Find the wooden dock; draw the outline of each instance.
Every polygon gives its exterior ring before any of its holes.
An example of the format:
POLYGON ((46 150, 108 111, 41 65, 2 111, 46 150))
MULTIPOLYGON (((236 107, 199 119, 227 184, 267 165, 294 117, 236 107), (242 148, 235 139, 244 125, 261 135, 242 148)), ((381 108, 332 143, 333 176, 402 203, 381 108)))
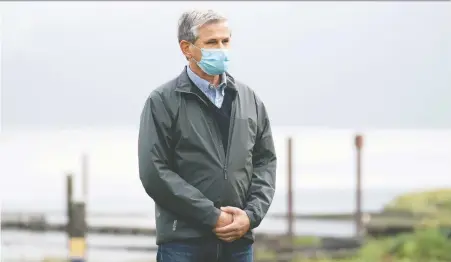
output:
MULTIPOLYGON (((277 260, 271 259, 267 261, 291 261, 293 258, 301 256, 305 258, 312 258, 324 256, 339 258, 344 257, 351 256, 357 252, 361 245, 360 239, 348 238, 318 237, 311 237, 318 239, 318 242, 313 244, 300 244, 294 245, 292 239, 285 235, 268 234, 258 233, 255 236, 256 239, 255 246, 257 252, 262 250, 266 252, 271 252, 271 254, 277 254, 277 260)), ((2 230, 8 229, 15 230, 22 230, 38 232, 67 232, 68 226, 64 223, 49 223, 43 214, 36 213, 32 214, 12 214, 2 215, 1 226, 2 230)), ((128 235, 131 236, 155 236, 156 230, 152 228, 116 226, 101 226, 87 225, 86 229, 88 234, 128 235)), ((126 243, 119 246, 115 246, 92 244, 88 245, 90 249, 109 250, 122 250, 130 252, 154 252, 158 249, 156 245, 140 246, 133 246, 126 243)), ((263 262, 267 260, 259 259, 258 262, 263 262)))
MULTIPOLYGON (((1 230, 18 230, 40 232, 66 232, 68 228, 67 223, 49 223, 44 213, 2 213, 1 222, 1 230)), ((147 227, 130 226, 86 225, 87 233, 98 234, 120 235, 139 236, 155 236, 156 232, 155 228, 147 227)), ((356 244, 356 240, 352 238, 323 237, 322 240, 326 246, 336 249, 343 245, 347 246, 356 244)), ((281 239, 287 240, 287 236, 283 234, 274 234, 256 233, 256 239, 263 241, 272 245, 277 245, 281 239)))
MULTIPOLYGON (((22 230, 42 232, 46 231, 49 232, 67 232, 67 223, 49 223, 44 214, 34 213, 27 214, 23 213, 10 214, 2 214, 1 221, 1 230, 7 229, 22 230)), ((101 226, 87 225, 87 232, 97 234, 126 235, 130 235, 155 236, 157 231, 153 228, 136 227, 112 226, 101 226)))
MULTIPOLYGON (((412 217, 407 214, 387 214, 383 215, 375 212, 366 214, 364 223, 364 230, 367 235, 374 236, 383 236, 412 231, 414 227, 415 221, 412 217)), ((33 213, 14 213, 2 212, 1 219, 1 229, 29 230, 30 231, 48 231, 67 232, 67 227, 66 223, 49 223, 45 214, 37 212, 33 213)), ((156 232, 154 228, 149 227, 127 226, 87 225, 87 233, 119 235, 130 235, 155 236, 156 232)), ((309 220, 332 221, 352 221, 354 214, 346 213, 341 214, 304 214, 294 215, 296 220, 309 220)), ((143 218, 148 217, 150 219, 149 215, 139 214, 121 214, 120 217, 139 217, 143 218)), ((271 214, 266 217, 278 219, 285 219, 287 215, 281 214, 271 214)), ((117 218, 116 214, 99 213, 93 216, 117 218)))

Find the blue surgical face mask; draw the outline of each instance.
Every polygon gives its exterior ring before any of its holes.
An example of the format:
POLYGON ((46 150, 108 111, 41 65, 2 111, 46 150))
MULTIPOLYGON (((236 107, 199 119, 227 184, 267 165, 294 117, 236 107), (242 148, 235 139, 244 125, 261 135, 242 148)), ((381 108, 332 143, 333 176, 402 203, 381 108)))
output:
MULTIPOLYGON (((201 61, 196 61, 193 57, 193 59, 197 64, 206 74, 211 75, 220 75, 228 70, 229 60, 229 56, 228 49, 210 49, 200 48, 202 55, 201 61)), ((197 46, 194 47, 198 48, 197 46)))

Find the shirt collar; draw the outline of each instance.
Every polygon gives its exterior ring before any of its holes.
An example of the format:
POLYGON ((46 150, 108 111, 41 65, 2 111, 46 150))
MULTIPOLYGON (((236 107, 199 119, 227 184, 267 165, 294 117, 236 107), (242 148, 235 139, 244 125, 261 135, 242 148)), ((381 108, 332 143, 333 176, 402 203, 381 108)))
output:
POLYGON ((219 87, 215 87, 208 82, 207 80, 203 79, 196 74, 191 70, 189 65, 185 67, 187 67, 187 72, 188 76, 195 85, 204 92, 208 92, 210 90, 218 88, 223 94, 224 90, 227 84, 227 78, 225 73, 224 72, 221 76, 221 83, 217 86, 219 87))

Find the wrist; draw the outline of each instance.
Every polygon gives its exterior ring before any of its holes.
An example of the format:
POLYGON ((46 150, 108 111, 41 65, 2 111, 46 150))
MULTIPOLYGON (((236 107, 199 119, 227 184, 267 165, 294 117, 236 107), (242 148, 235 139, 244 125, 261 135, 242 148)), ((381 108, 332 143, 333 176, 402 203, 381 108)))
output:
POLYGON ((251 229, 255 228, 253 226, 254 223, 252 222, 254 221, 253 218, 253 212, 249 210, 245 209, 244 212, 245 212, 247 216, 249 221, 249 225, 251 229))
POLYGON ((213 228, 215 228, 217 224, 220 219, 220 218, 222 211, 220 209, 216 208, 214 208, 210 216, 209 217, 208 225, 213 228))

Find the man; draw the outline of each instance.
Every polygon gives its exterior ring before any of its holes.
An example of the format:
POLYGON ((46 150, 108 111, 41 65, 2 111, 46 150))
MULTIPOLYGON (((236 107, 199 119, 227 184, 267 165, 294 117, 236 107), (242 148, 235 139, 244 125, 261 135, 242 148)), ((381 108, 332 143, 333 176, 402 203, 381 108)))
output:
POLYGON ((158 249, 156 261, 173 262, 245 262, 252 261, 253 229, 258 226, 269 209, 275 190, 276 156, 268 116, 263 103, 249 87, 235 80, 227 71, 229 60, 228 51, 230 46, 231 34, 226 18, 210 10, 185 12, 180 18, 178 30, 178 39, 181 51, 188 61, 188 65, 179 76, 154 90, 147 99, 141 117, 138 146, 139 169, 141 181, 147 193, 155 202, 155 211, 158 249))

